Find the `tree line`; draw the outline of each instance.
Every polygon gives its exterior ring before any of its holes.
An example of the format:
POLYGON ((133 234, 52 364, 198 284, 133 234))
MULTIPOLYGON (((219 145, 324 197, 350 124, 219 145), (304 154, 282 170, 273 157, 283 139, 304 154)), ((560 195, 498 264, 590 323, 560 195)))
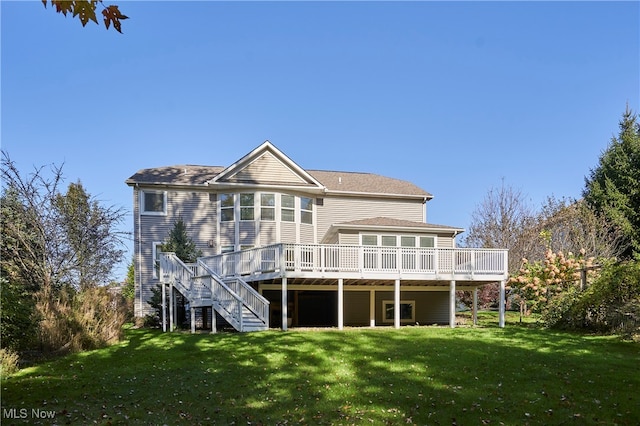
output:
MULTIPOLYGON (((500 187, 490 189, 483 200, 473 212, 468 234, 461 244, 471 247, 509 248, 510 295, 506 303, 519 307, 523 316, 532 312, 541 314, 542 321, 550 326, 565 328, 587 328, 608 331, 630 330, 637 332, 640 326, 640 126, 637 115, 627 108, 619 123, 619 131, 600 156, 598 163, 585 178, 581 199, 560 198, 550 195, 539 208, 532 207, 522 192, 502 183, 500 187)), ((485 308, 497 303, 498 285, 484 286, 479 292, 479 304, 485 308)), ((471 304, 470 294, 460 294, 464 303, 471 304)))

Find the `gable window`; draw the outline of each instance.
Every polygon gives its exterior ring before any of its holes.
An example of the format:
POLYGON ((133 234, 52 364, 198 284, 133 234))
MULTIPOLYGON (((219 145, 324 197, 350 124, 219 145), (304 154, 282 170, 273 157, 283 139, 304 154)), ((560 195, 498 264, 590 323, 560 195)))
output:
POLYGON ((167 194, 163 191, 142 191, 141 202, 142 200, 142 214, 153 215, 166 215, 166 200, 167 194))
POLYGON ((264 221, 275 221, 275 194, 263 193, 260 197, 260 207, 261 205, 260 219, 264 221))
POLYGON ((281 197, 281 221, 286 222, 295 222, 295 198, 291 195, 287 195, 283 194, 281 197))
MULTIPOLYGON (((400 321, 407 323, 415 322, 415 300, 402 300, 399 305, 400 311, 400 321)), ((382 308, 383 312, 383 322, 389 323, 394 322, 395 318, 395 303, 390 300, 384 300, 382 308)))
POLYGON ((254 210, 254 194, 242 193, 244 194, 240 194, 240 221, 251 221, 255 219, 254 210))
POLYGON ((230 221, 234 221, 234 198, 233 194, 220 194, 219 199, 220 197, 220 202, 221 210, 220 217, 222 222, 230 221))
POLYGON ((313 222, 313 199, 305 197, 301 197, 300 199, 301 207, 300 205, 301 213, 301 223, 312 224, 313 222))

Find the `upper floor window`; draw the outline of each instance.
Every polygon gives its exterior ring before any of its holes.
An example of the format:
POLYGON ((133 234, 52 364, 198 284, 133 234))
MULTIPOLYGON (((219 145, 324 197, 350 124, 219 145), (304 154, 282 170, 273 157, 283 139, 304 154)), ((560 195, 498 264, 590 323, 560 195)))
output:
POLYGON ((241 193, 240 196, 240 220, 245 221, 251 221, 255 219, 254 210, 254 193, 241 193))
POLYGON ((301 219, 301 223, 312 224, 313 222, 313 199, 305 197, 300 198, 301 219))
POLYGON ((261 213, 260 219, 264 221, 275 221, 275 194, 267 193, 262 193, 260 199, 261 213))
POLYGON ((167 194, 163 191, 142 191, 141 201, 142 206, 141 210, 143 214, 156 215, 165 215, 167 206, 166 200, 167 194))
POLYGON ((219 198, 220 198, 221 213, 220 214, 221 221, 234 221, 234 194, 220 194, 219 198))
POLYGON ((295 197, 291 195, 287 195, 283 194, 281 197, 281 221, 286 222, 295 222, 295 197))

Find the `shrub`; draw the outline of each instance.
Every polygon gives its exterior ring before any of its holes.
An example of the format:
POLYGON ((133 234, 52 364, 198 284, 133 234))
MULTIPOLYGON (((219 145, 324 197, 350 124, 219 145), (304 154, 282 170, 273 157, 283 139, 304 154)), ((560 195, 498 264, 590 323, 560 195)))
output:
POLYGON ((40 316, 39 333, 42 350, 51 351, 74 352, 102 347, 120 340, 123 332, 122 327, 126 320, 126 305, 121 295, 110 293, 105 287, 89 287, 77 292, 71 288, 63 288, 53 296, 45 291, 39 292, 36 306, 40 316))
POLYGON ((630 334, 640 333, 640 261, 612 265, 604 266, 600 275, 589 288, 582 293, 572 296, 567 294, 565 304, 560 307, 553 306, 559 312, 548 315, 548 325, 559 328, 577 329, 582 328, 600 332, 630 334))
POLYGON ((4 378, 18 371, 18 366, 19 358, 18 354, 10 349, 4 348, 0 348, 0 377, 4 378))

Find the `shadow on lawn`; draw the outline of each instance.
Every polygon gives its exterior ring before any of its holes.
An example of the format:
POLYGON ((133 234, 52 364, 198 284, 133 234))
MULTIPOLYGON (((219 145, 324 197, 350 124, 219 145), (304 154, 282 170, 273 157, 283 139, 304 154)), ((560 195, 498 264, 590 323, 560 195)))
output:
POLYGON ((4 383, 3 406, 39 406, 45 401, 70 423, 97 423, 282 424, 480 424, 484 422, 514 424, 602 423, 635 424, 640 415, 638 395, 640 388, 637 367, 640 357, 637 345, 522 327, 468 329, 464 328, 407 327, 400 330, 380 329, 359 329, 340 331, 297 331, 198 335, 128 330, 128 344, 70 357, 64 361, 35 369, 4 383))

